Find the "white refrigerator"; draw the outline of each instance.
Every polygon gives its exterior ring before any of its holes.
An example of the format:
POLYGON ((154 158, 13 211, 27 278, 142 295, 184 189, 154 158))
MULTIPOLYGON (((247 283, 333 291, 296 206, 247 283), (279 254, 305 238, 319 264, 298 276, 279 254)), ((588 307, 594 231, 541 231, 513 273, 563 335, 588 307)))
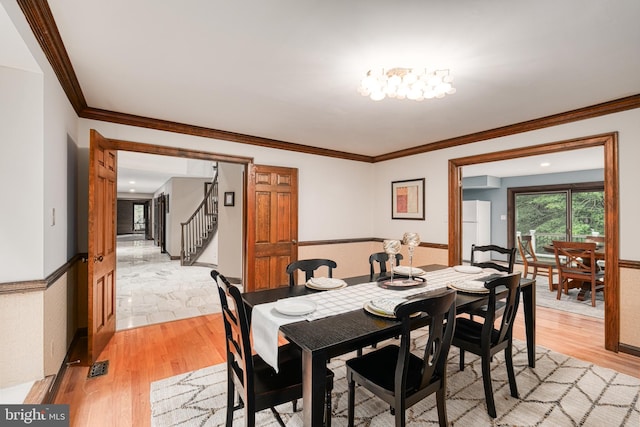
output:
MULTIPOLYGON (((463 201, 462 218, 463 218, 462 237, 462 247, 463 261, 469 262, 471 257, 471 248, 472 244, 479 245, 487 245, 491 243, 491 202, 487 201, 474 200, 470 201, 463 201)), ((481 262, 490 261, 490 252, 477 252, 475 262, 481 262)))

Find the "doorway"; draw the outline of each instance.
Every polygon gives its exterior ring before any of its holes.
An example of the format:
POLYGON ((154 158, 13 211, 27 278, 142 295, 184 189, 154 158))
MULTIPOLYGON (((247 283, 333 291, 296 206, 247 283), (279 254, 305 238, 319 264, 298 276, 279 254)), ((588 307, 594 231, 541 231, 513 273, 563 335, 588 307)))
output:
MULTIPOLYGON (((608 237, 606 248, 607 267, 605 271, 605 280, 607 284, 607 291, 605 295, 605 327, 604 346, 607 350, 618 351, 620 323, 619 318, 619 243, 618 174, 618 151, 617 132, 601 135, 495 152, 454 159, 449 160, 449 261, 450 265, 460 264, 462 257, 462 168, 465 166, 551 153, 576 150, 591 147, 603 147, 604 155, 605 225, 605 233, 608 237)), ((507 230, 509 236, 515 235, 514 230, 507 230)))

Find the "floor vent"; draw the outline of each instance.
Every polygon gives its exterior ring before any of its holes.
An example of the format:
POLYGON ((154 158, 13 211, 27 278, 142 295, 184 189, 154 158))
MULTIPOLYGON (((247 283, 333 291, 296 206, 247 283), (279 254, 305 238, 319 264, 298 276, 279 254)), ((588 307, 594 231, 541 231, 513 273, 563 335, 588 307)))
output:
POLYGON ((107 374, 108 371, 109 361, 107 360, 103 361, 99 361, 94 363, 91 367, 88 374, 88 378, 92 378, 100 376, 107 374))

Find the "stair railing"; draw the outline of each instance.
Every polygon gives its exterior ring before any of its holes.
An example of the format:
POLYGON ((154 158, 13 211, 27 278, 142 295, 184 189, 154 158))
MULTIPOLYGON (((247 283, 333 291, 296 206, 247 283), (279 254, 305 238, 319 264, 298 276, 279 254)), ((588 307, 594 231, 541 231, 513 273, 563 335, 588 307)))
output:
POLYGON ((203 200, 187 221, 181 223, 181 265, 193 265, 211 240, 217 230, 218 218, 218 173, 216 171, 211 184, 206 192, 203 200))

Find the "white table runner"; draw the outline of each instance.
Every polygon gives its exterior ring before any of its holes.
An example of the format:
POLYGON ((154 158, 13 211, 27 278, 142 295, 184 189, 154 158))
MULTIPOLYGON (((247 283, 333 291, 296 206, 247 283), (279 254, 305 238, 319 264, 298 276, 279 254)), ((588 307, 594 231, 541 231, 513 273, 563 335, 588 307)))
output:
POLYGON ((452 267, 444 269, 428 272, 421 276, 426 279, 428 285, 419 287, 410 287, 405 290, 391 290, 380 287, 376 282, 366 283, 346 287, 341 289, 324 291, 293 298, 313 301, 317 307, 312 313, 302 316, 289 316, 279 313, 275 308, 276 302, 260 304, 253 307, 251 325, 254 350, 278 372, 278 338, 280 326, 304 320, 311 321, 351 311, 362 309, 365 303, 377 298, 386 297, 405 298, 417 294, 445 287, 450 283, 454 284, 470 280, 477 280, 497 271, 489 269, 473 274, 456 272, 452 267))

